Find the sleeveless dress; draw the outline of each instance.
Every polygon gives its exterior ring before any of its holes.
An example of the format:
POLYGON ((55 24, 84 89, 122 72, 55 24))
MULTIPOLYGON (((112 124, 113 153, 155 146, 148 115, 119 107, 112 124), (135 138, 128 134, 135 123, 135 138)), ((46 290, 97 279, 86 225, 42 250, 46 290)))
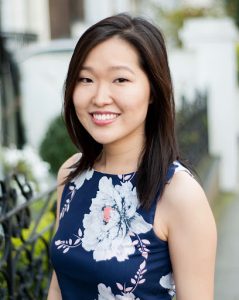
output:
MULTIPOLYGON (((135 187, 137 173, 118 175, 105 174, 94 170, 88 170, 64 186, 60 208, 60 218, 58 230, 52 240, 50 250, 52 263, 56 273, 61 291, 63 300, 127 300, 171 300, 176 293, 172 273, 172 268, 169 253, 168 243, 157 237, 153 229, 153 223, 157 201, 156 197, 149 211, 139 206, 135 187)), ((171 179, 174 173, 181 170, 188 171, 178 162, 174 162, 169 167, 167 175, 167 182, 171 179)))

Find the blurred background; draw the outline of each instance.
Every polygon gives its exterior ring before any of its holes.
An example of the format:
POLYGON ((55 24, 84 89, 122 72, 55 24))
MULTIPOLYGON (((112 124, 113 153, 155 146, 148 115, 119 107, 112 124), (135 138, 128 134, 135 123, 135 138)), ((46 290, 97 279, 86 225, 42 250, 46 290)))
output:
POLYGON ((218 228, 218 248, 216 268, 215 300, 239 300, 238 276, 239 272, 239 143, 239 37, 238 33, 239 19, 239 0, 70 0, 0 0, 0 180, 0 299, 9 299, 11 294, 12 299, 44 299, 51 269, 48 257, 49 253, 49 241, 52 234, 55 215, 55 179, 58 168, 67 157, 76 152, 67 135, 61 115, 63 99, 63 86, 68 66, 75 44, 86 28, 102 18, 121 12, 144 16, 162 29, 166 40, 172 77, 174 86, 177 116, 177 131, 182 157, 188 159, 195 167, 214 213, 218 228))

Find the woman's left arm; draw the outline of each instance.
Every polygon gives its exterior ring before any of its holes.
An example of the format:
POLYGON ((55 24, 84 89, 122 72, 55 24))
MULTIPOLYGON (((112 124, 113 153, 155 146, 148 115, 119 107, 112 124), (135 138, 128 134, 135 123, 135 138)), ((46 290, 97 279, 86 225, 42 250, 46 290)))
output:
POLYGON ((168 233, 169 250, 170 252, 176 289, 177 300, 214 300, 214 276, 217 236, 215 222, 208 202, 204 193, 197 181, 185 172, 178 172, 174 176, 165 193, 164 197, 167 197, 167 202, 169 206, 168 233))

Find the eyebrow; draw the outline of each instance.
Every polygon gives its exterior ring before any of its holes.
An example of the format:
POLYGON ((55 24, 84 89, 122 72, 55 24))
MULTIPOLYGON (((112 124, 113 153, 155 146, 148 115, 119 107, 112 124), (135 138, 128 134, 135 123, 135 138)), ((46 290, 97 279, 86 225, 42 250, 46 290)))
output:
MULTIPOLYGON (((107 69, 112 70, 120 70, 122 69, 128 71, 134 75, 135 75, 134 71, 130 68, 127 66, 122 65, 118 65, 116 66, 112 66, 107 69)), ((87 70, 89 71, 94 72, 94 69, 92 67, 88 66, 82 66, 80 70, 80 71, 83 70, 87 70)))
POLYGON ((135 74, 132 69, 128 67, 123 65, 118 65, 120 66, 113 66, 108 69, 115 70, 122 70, 120 69, 126 70, 133 74, 134 76, 135 74))

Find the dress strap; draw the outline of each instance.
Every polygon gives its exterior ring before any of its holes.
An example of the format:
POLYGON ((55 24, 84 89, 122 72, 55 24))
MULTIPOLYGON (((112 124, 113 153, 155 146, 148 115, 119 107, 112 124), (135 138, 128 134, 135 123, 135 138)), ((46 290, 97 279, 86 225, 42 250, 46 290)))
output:
POLYGON ((171 180, 174 174, 182 171, 185 172, 186 172, 191 176, 193 176, 191 172, 178 161, 174 161, 170 166, 169 169, 172 168, 174 169, 172 176, 171 174, 166 174, 169 175, 169 178, 167 178, 167 182, 168 184, 171 180))

